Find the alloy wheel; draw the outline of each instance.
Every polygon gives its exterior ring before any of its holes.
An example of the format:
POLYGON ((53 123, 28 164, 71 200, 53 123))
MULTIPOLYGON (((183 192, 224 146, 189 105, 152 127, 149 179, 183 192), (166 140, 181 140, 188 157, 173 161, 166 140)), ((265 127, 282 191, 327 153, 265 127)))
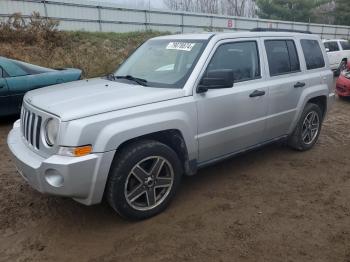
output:
POLYGON ((145 211, 150 210, 158 206, 164 201, 171 191, 174 180, 174 171, 172 165, 165 158, 158 156, 151 156, 139 161, 131 170, 126 180, 124 190, 125 197, 129 205, 136 210, 145 211))
POLYGON ((308 113, 303 122, 302 131, 302 139, 304 143, 308 145, 314 142, 318 134, 320 126, 320 122, 318 114, 314 111, 312 111, 308 113))

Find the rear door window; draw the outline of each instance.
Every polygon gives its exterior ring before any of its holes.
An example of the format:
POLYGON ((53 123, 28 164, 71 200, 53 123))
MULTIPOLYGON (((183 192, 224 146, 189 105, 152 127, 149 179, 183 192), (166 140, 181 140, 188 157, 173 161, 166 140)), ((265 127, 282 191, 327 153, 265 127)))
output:
POLYGON ((299 72, 300 70, 300 64, 297 51, 293 40, 265 40, 265 46, 269 65, 270 75, 272 76, 276 76, 284 74, 299 72))
POLYGON ((333 52, 338 51, 340 50, 337 42, 325 42, 324 44, 326 49, 327 47, 329 50, 329 52, 333 52))
POLYGON ((308 71, 309 70, 326 67, 325 66, 325 62, 321 48, 318 41, 316 40, 309 40, 303 39, 305 40, 301 40, 301 44, 304 55, 308 71))

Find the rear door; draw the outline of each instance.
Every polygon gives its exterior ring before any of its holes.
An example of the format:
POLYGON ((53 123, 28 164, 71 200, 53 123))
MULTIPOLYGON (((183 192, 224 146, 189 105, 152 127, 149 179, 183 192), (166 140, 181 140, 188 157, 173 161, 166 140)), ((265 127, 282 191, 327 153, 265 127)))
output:
POLYGON ((307 88, 309 84, 307 75, 302 71, 301 58, 301 48, 296 38, 291 37, 287 38, 263 38, 264 44, 264 52, 267 66, 269 90, 268 105, 268 114, 266 131, 264 140, 268 141, 282 137, 288 134, 292 122, 296 114, 299 100, 303 89, 307 88))

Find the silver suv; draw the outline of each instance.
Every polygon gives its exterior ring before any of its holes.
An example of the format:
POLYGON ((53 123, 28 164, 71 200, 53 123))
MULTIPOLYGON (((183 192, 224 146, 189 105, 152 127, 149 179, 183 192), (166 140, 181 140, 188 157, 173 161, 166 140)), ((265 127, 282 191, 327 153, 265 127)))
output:
POLYGON ((25 96, 20 120, 16 122, 8 137, 8 145, 13 155, 19 172, 32 187, 43 193, 69 197, 86 205, 99 204, 104 197, 121 216, 131 219, 142 219, 153 216, 166 208, 178 189, 182 175, 194 175, 197 169, 254 148, 285 138, 292 148, 302 151, 312 148, 319 136, 323 119, 334 98, 332 87, 333 79, 325 49, 319 37, 309 34, 277 32, 241 32, 237 33, 214 33, 162 36, 147 41, 124 62, 115 73, 106 77, 79 81, 28 92, 25 96))

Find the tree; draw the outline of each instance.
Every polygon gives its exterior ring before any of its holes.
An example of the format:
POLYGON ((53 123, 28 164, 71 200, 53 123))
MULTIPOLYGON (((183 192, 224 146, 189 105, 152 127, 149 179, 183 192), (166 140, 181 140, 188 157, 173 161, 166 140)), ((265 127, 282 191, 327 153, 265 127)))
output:
POLYGON ((255 17, 255 13, 256 7, 255 0, 164 0, 164 2, 171 10, 182 11, 194 12, 205 13, 220 14, 234 16, 255 17))
POLYGON ((350 4, 349 0, 336 0, 335 15, 335 22, 336 24, 345 25, 350 25, 350 4))
MULTIPOLYGON (((314 15, 313 10, 328 1, 324 0, 257 0, 258 12, 258 16, 261 18, 270 19, 283 20, 303 22, 308 22, 312 21, 314 15)), ((343 1, 349 1, 345 0, 343 1)))

